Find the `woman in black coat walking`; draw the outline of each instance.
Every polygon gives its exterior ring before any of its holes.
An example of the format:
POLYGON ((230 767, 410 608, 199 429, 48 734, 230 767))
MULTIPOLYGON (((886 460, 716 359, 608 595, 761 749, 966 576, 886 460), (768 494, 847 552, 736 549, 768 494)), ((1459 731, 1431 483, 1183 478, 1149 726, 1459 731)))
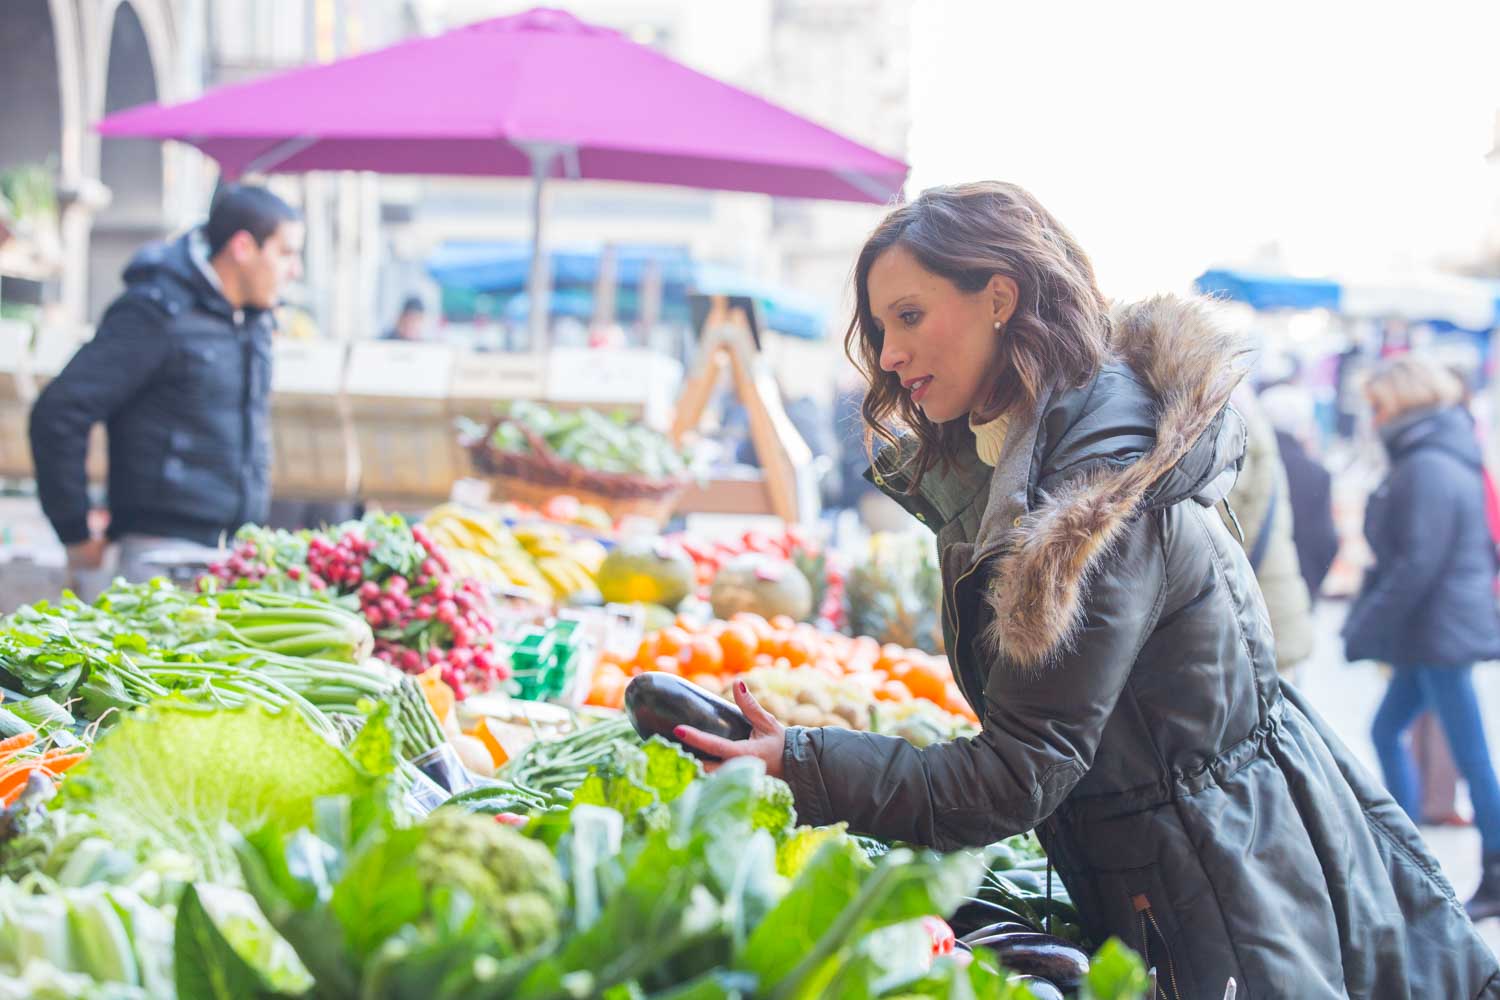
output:
POLYGON ((1484 852, 1482 885, 1466 907, 1474 920, 1500 915, 1500 793, 1472 680, 1472 667, 1476 661, 1500 658, 1500 612, 1495 603, 1496 553, 1486 520, 1482 459, 1470 416, 1459 406, 1463 388, 1449 372, 1412 356, 1389 360, 1371 376, 1365 390, 1391 462, 1390 472, 1369 500, 1364 530, 1376 558, 1344 627, 1348 659, 1384 660, 1393 666, 1392 680, 1373 723, 1372 735, 1391 795, 1416 820, 1420 791, 1402 738, 1424 707, 1437 713, 1459 771, 1468 784, 1484 852))

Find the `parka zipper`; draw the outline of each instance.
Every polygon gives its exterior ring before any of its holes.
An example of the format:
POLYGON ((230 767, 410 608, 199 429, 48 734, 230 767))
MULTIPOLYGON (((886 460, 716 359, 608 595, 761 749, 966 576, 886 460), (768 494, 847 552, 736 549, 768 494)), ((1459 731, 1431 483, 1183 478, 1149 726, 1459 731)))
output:
POLYGON ((1162 944, 1161 950, 1165 959, 1167 972, 1167 985, 1170 990, 1170 1000, 1182 1000, 1182 996, 1175 974, 1175 964, 1171 954, 1170 948, 1157 920, 1148 896, 1143 893, 1132 896, 1132 903, 1137 914, 1140 926, 1142 950, 1142 957, 1147 966, 1151 966, 1150 947, 1150 936, 1147 931, 1147 922, 1162 944))
POLYGON ((944 609, 954 633, 954 655, 955 659, 962 655, 960 620, 957 610, 957 589, 968 577, 973 575, 979 569, 980 563, 975 563, 970 569, 959 577, 953 584, 947 605, 944 609))

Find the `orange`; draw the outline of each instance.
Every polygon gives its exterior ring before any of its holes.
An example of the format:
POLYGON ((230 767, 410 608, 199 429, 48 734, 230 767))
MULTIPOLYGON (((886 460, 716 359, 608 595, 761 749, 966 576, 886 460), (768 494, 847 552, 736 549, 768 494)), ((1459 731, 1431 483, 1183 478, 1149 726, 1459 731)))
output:
POLYGON ((660 642, 658 633, 649 633, 642 638, 633 661, 643 669, 648 669, 653 666, 657 655, 659 654, 660 642))
POLYGON ((657 656, 676 656, 691 642, 692 636, 685 630, 675 626, 661 630, 657 636, 657 656))
POLYGON ((774 616, 770 619, 770 624, 772 628, 783 631, 791 630, 797 624, 794 619, 787 615, 782 614, 774 616))
POLYGON ((812 661, 817 651, 813 642, 800 635, 793 635, 784 641, 781 652, 784 657, 790 661, 793 666, 802 666, 812 661))
POLYGON ((881 685, 875 692, 875 696, 878 700, 903 702, 912 700, 912 694, 909 688, 899 680, 890 680, 881 685))
POLYGON ((693 618, 685 614, 678 614, 675 619, 675 626, 690 633, 697 631, 700 623, 693 618))
POLYGON ((775 658, 768 652, 758 652, 755 656, 753 661, 752 668, 758 668, 772 666, 775 658))
POLYGON ((609 664, 601 664, 594 672, 589 693, 586 700, 587 704, 603 707, 616 708, 621 707, 626 681, 625 675, 619 668, 609 664))
POLYGON ((771 627, 764 617, 754 612, 737 612, 729 618, 732 623, 748 625, 758 637, 762 637, 771 631, 771 627))
POLYGON ((662 655, 657 657, 653 670, 657 672, 667 673, 680 675, 682 673, 681 664, 678 657, 662 655))
POLYGON ((724 659, 721 647, 715 640, 706 636, 693 637, 688 646, 678 653, 679 662, 683 665, 683 673, 720 673, 724 666, 724 659))
POLYGON ((738 673, 747 670, 752 666, 759 647, 759 640, 751 625, 744 623, 733 623, 726 625, 718 640, 722 652, 723 668, 726 673, 738 673))
POLYGON ((930 662, 912 662, 908 667, 904 675, 896 678, 905 684, 914 696, 941 705, 945 702, 947 686, 952 682, 930 662))

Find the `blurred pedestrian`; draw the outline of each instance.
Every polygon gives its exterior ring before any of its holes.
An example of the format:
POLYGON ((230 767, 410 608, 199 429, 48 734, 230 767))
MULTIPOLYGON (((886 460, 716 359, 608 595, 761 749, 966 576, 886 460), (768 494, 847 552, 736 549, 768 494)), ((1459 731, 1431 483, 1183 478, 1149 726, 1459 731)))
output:
POLYGON ((404 300, 394 325, 381 335, 380 340, 412 342, 424 339, 424 329, 426 313, 425 305, 421 298, 413 295, 404 300))
POLYGON ((1241 385, 1232 402, 1247 424, 1247 444, 1240 470, 1227 502, 1264 599, 1275 643, 1278 672, 1289 675, 1312 654, 1315 637, 1307 588, 1302 578, 1293 537, 1293 509, 1274 431, 1248 387, 1241 385))
POLYGON ((1291 529, 1300 572, 1308 594, 1310 606, 1316 605, 1324 581, 1340 548, 1340 540, 1333 512, 1331 475, 1315 455, 1313 445, 1317 437, 1316 406, 1306 388, 1291 384, 1281 384, 1263 391, 1258 398, 1261 409, 1274 430, 1278 450, 1286 475, 1291 511, 1291 529))
POLYGON ((1373 722, 1372 735, 1391 795, 1417 821, 1421 791, 1403 738, 1424 707, 1436 712, 1457 766, 1468 785, 1483 849, 1482 882, 1467 907, 1473 920, 1500 915, 1500 793, 1471 676, 1474 662, 1500 658, 1500 612, 1495 603, 1496 552, 1486 518, 1481 456, 1469 415, 1459 406, 1463 389, 1451 373, 1408 353, 1382 362, 1364 387, 1392 467, 1368 504, 1364 529, 1376 561, 1368 573, 1343 630, 1349 660, 1384 660, 1394 668, 1390 684, 1373 722))
POLYGON ((206 223, 171 242, 148 245, 133 258, 124 272, 125 290, 107 309, 95 334, 39 396, 30 415, 30 438, 41 506, 65 547, 73 580, 96 575, 83 589, 99 589, 97 576, 113 572, 132 581, 152 574, 148 554, 172 541, 213 546, 244 523, 264 520, 269 503, 271 347, 274 308, 285 284, 300 275, 304 229, 295 211, 277 196, 259 187, 230 185, 219 194, 206 223), (111 516, 106 536, 91 533, 85 459, 91 427, 100 420, 107 424, 109 447, 108 496, 111 516))

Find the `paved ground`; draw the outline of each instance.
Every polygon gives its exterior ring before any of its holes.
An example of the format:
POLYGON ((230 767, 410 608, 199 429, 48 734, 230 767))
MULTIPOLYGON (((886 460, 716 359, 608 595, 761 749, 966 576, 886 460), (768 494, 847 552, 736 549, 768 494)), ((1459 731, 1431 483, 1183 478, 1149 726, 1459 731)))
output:
MULTIPOLYGON (((1344 662, 1337 636, 1346 608, 1342 603, 1325 602, 1319 609, 1319 648, 1312 661, 1304 666, 1298 685, 1315 707, 1376 775, 1379 769, 1369 734, 1370 722, 1384 691, 1385 680, 1373 665, 1352 666, 1344 662)), ((1467 899, 1479 882, 1479 838, 1473 829, 1426 828, 1422 831, 1461 899, 1467 899)), ((1475 675, 1493 754, 1500 757, 1500 669, 1500 664, 1478 670, 1475 675)), ((1500 954, 1500 918, 1484 922, 1479 929, 1492 950, 1500 954)), ((1468 813, 1466 801, 1460 807, 1468 813)))

